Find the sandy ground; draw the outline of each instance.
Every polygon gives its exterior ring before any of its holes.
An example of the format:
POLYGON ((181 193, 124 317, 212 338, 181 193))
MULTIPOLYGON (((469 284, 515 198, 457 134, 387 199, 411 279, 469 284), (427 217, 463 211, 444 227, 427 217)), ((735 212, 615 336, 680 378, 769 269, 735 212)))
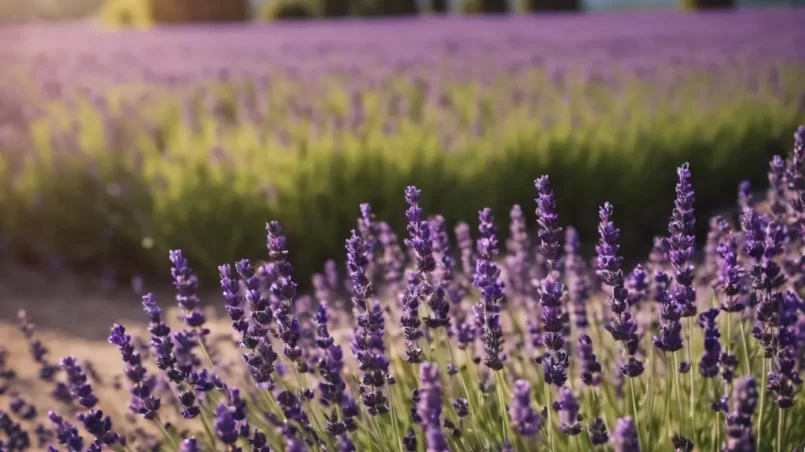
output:
MULTIPOLYGON (((81 361, 90 360, 102 382, 93 385, 99 394, 102 408, 116 419, 121 419, 129 398, 125 379, 122 392, 112 389, 113 378, 122 373, 123 364, 117 348, 107 342, 110 327, 115 323, 124 324, 129 333, 147 340, 147 318, 141 308, 141 297, 126 287, 113 291, 102 292, 95 284, 79 283, 77 278, 66 276, 51 278, 30 271, 4 268, 0 280, 0 345, 8 351, 8 365, 19 374, 5 394, 0 396, 0 410, 8 410, 13 394, 18 393, 35 406, 40 414, 40 421, 47 421, 42 415, 58 404, 48 394, 52 387, 37 378, 39 366, 31 357, 28 344, 19 329, 18 311, 25 308, 31 321, 36 324, 36 335, 50 351, 48 355, 49 362, 56 365, 60 357, 73 354, 81 361)), ((168 310, 166 316, 170 321, 176 318, 175 302, 168 286, 155 292, 160 305, 168 310)), ((228 321, 219 318, 210 322, 214 337, 222 337, 231 331, 228 321)), ((212 293, 201 298, 211 304, 222 304, 221 294, 212 293)), ((208 318, 215 319, 216 313, 209 309, 208 318)), ((233 352, 225 361, 236 359, 233 352)), ((33 439, 33 423, 29 431, 33 439)))

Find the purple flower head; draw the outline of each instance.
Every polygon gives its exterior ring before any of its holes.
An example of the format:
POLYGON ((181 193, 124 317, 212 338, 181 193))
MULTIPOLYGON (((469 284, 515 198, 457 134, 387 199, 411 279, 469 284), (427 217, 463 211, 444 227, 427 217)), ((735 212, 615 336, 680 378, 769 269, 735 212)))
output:
POLYGON ((593 343, 591 338, 585 334, 579 336, 578 341, 577 352, 582 361, 581 379, 585 385, 592 386, 597 386, 601 380, 601 372, 602 368, 593 350, 593 343))
POLYGON ((25 310, 18 310, 18 316, 20 329, 28 343, 30 352, 34 360, 40 365, 39 376, 41 380, 49 382, 52 381, 60 367, 52 365, 46 357, 49 351, 39 339, 35 335, 35 326, 30 320, 25 310))
POLYGON ((34 405, 27 402, 23 399, 18 396, 14 396, 10 402, 9 407, 13 413, 14 413, 24 420, 31 420, 35 418, 37 414, 36 409, 34 405))
POLYGON ((199 299, 197 295, 198 282, 181 250, 170 250, 169 257, 172 265, 171 274, 173 280, 173 284, 177 292, 176 299, 183 311, 182 315, 186 323, 192 328, 197 328, 202 326, 205 322, 204 316, 198 308, 199 304, 199 299))
POLYGON ((519 434, 526 437, 530 437, 536 435, 539 431, 542 424, 542 420, 537 411, 532 408, 531 403, 531 390, 528 382, 524 380, 515 380, 511 404, 509 407, 509 414, 511 418, 513 429, 519 434))
POLYGON ((417 413, 425 426, 439 428, 440 424, 441 408, 441 385, 437 366, 426 361, 421 364, 420 369, 420 377, 419 400, 417 404, 417 413))
POLYGON ((417 441, 416 434, 413 427, 409 427, 408 433, 401 439, 407 452, 413 452, 417 450, 417 441))
POLYGON ((784 159, 780 155, 775 155, 770 162, 770 166, 768 174, 769 188, 767 192, 767 197, 769 201, 769 206, 771 213, 775 219, 782 221, 787 212, 787 206, 786 167, 784 159))
POLYGON ((302 358, 302 351, 299 345, 300 333, 299 321, 295 315, 294 302, 297 293, 296 289, 297 285, 292 279, 293 267, 288 260, 288 252, 286 248, 286 237, 282 235, 282 228, 278 222, 272 221, 266 225, 268 255, 275 267, 277 278, 271 285, 270 292, 278 301, 273 314, 278 326, 278 334, 283 344, 282 354, 296 366, 297 370, 303 373, 308 371, 306 363, 302 358))
POLYGON ((0 411, 0 429, 4 432, 7 439, 0 446, 9 451, 23 451, 32 446, 28 432, 24 430, 20 424, 13 421, 9 415, 1 410, 0 411))
POLYGON ((738 246, 737 237, 731 234, 725 238, 717 250, 720 259, 719 266, 719 274, 715 286, 723 291, 724 299, 721 305, 721 309, 729 313, 743 311, 744 305, 739 296, 742 292, 746 273, 743 267, 738 260, 738 246))
POLYGON ((580 407, 571 389, 564 387, 560 389, 559 401, 554 402, 553 409, 559 413, 560 428, 565 435, 572 436, 576 436, 581 432, 582 428, 580 421, 582 420, 580 413, 580 407))
POLYGON ((630 306, 635 306, 647 296, 649 286, 647 278, 647 274, 642 265, 638 264, 630 274, 625 278, 625 287, 627 291, 627 301, 630 306))
POLYGON ((693 442, 687 438, 675 433, 672 438, 672 442, 675 452, 692 452, 694 448, 693 442))
POLYGON ((637 432, 634 421, 631 417, 624 417, 618 419, 615 426, 613 439, 614 445, 615 452, 640 452, 640 447, 637 432))
POLYGON ((419 206, 421 191, 413 186, 409 186, 405 192, 405 199, 409 207, 405 214, 408 220, 407 230, 409 237, 403 243, 413 251, 416 261, 416 268, 418 273, 423 274, 429 274, 436 268, 436 264, 433 254, 433 243, 431 235, 431 231, 429 223, 422 218, 422 210, 419 206))
POLYGON ((471 235, 471 227, 465 223, 459 223, 454 229, 457 244, 461 257, 462 271, 466 279, 472 280, 475 267, 474 258, 473 241, 471 235))
POLYGON ((191 437, 183 440, 182 441, 179 448, 180 452, 201 452, 201 448, 198 442, 195 437, 191 437))
POLYGON ((558 259, 561 248, 562 229, 558 225, 558 215, 556 211, 556 202, 554 194, 550 187, 550 181, 549 176, 545 175, 535 180, 535 186, 539 195, 535 200, 537 204, 536 214, 537 216, 539 244, 540 253, 550 262, 554 262, 558 259))
POLYGON ((730 413, 726 414, 727 426, 727 439, 724 450, 729 452, 750 451, 755 451, 755 442, 752 430, 752 417, 756 407, 758 396, 757 388, 754 377, 747 376, 735 381, 731 400, 732 406, 730 413))
POLYGON ((694 230, 695 220, 693 208, 694 194, 691 183, 691 174, 689 166, 686 162, 677 171, 679 180, 676 186, 676 198, 668 229, 670 236, 665 240, 669 259, 675 271, 675 278, 670 297, 682 308, 682 317, 690 317, 695 315, 697 309, 695 304, 696 294, 693 285, 693 276, 694 268, 689 262, 694 251, 694 230))
POLYGON ((109 416, 104 416, 102 411, 90 410, 90 412, 78 414, 77 418, 84 426, 86 430, 96 438, 96 440, 104 444, 111 445, 119 443, 123 444, 125 441, 123 437, 112 431, 112 422, 109 416))
POLYGON ((741 210, 750 209, 754 208, 755 204, 754 199, 752 193, 752 188, 751 184, 748 180, 744 180, 739 183, 738 188, 738 204, 741 210))
POLYGON ((621 268, 622 264, 622 258, 618 256, 619 248, 617 242, 620 232, 611 220, 614 208, 611 204, 606 203, 599 210, 599 214, 600 222, 598 228, 600 240, 596 247, 597 255, 597 274, 604 284, 614 287, 623 285, 623 276, 621 268))
POLYGON ((503 297, 503 284, 499 278, 500 270, 493 260, 498 251, 498 244, 495 234, 494 219, 489 208, 479 211, 479 227, 480 237, 477 242, 478 257, 476 261, 476 268, 474 284, 481 292, 481 300, 473 308, 476 315, 476 323, 481 334, 484 350, 484 364, 491 369, 496 371, 502 369, 501 351, 503 342, 503 332, 499 321, 500 311, 500 303, 503 297))
POLYGON ((232 445, 238 440, 238 434, 236 422, 226 403, 220 403, 217 408, 215 414, 215 431, 217 436, 224 444, 232 445))
POLYGON ((397 235, 394 232, 389 224, 382 222, 378 224, 379 234, 379 241, 383 250, 382 263, 385 282, 391 286, 399 284, 402 280, 406 258, 405 254, 399 244, 397 235))
POLYGON ((609 438, 605 424, 601 418, 596 418, 592 423, 588 424, 588 432, 590 436, 591 441, 594 446, 605 444, 609 441, 609 438))
POLYGON ((84 452, 84 440, 80 435, 77 428, 73 425, 65 421, 53 411, 49 411, 48 417, 54 425, 56 429, 56 435, 60 445, 64 445, 69 452, 84 452))
POLYGON ((572 307, 572 319, 577 330, 582 331, 588 327, 588 322, 586 310, 586 304, 590 295, 590 285, 588 280, 586 264, 580 253, 580 242, 579 235, 573 227, 568 227, 566 231, 565 242, 565 275, 568 287, 568 295, 570 303, 572 307))
POLYGON ((68 384, 71 392, 81 405, 87 408, 92 408, 96 405, 98 400, 91 386, 87 381, 87 377, 83 370, 74 357, 68 356, 61 359, 60 366, 66 373, 68 380, 68 384))
POLYGON ((460 398, 455 401, 452 404, 457 416, 460 418, 463 418, 469 415, 469 405, 467 399, 464 398, 460 398))
POLYGON ((527 231, 525 218, 522 210, 519 205, 514 205, 510 213, 510 237, 506 244, 510 254, 505 259, 508 280, 513 292, 520 297, 527 298, 531 288, 531 273, 530 260, 531 246, 527 231))
POLYGON ((704 351, 699 362, 699 371, 702 376, 706 378, 712 378, 719 375, 719 366, 722 353, 722 349, 720 341, 720 334, 718 327, 717 318, 720 310, 714 308, 701 313, 699 317, 699 326, 705 329, 704 351))
POLYGON ((124 326, 115 323, 110 332, 110 336, 108 342, 117 346, 120 351, 124 364, 124 373, 133 385, 131 389, 132 399, 130 403, 130 407, 135 412, 142 415, 146 419, 151 419, 155 418, 161 404, 160 399, 154 396, 149 385, 145 382, 146 376, 146 371, 142 364, 142 359, 131 343, 131 336, 127 334, 124 326))

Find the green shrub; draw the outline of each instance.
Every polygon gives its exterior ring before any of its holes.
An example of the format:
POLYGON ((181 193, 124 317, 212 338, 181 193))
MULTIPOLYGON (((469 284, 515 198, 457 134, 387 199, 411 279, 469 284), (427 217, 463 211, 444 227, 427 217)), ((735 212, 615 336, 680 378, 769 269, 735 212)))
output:
POLYGON ((462 12, 470 14, 480 13, 484 14, 505 13, 508 11, 508 4, 507 0, 462 0, 462 12))
POLYGON ((735 7, 735 0, 683 0, 683 7, 687 9, 710 9, 731 8, 735 7))
POLYGON ((446 0, 432 0, 431 5, 431 9, 433 12, 440 13, 444 13, 448 11, 448 1, 446 0))
POLYGON ((267 21, 280 20, 300 20, 309 19, 315 17, 316 13, 314 8, 308 0, 272 0, 264 5, 260 10, 259 19, 267 21))
MULTIPOLYGON (((17 246, 35 243, 75 265, 87 264, 113 253, 118 264, 164 270, 169 247, 182 248, 195 268, 214 275, 217 265, 236 257, 264 258, 264 223, 275 218, 286 227, 299 277, 319 269, 324 259, 343 255, 343 241, 355 224, 358 203, 370 202, 379 219, 388 221, 404 236, 403 190, 412 183, 423 190, 423 206, 428 214, 442 213, 452 225, 461 219, 475 225, 478 208, 491 206, 505 232, 508 212, 514 203, 533 213, 533 179, 542 174, 551 175, 563 224, 575 224, 585 242, 594 242, 597 207, 606 200, 614 203, 625 255, 644 255, 654 234, 662 234, 672 207, 675 168, 687 160, 693 169, 700 238, 713 210, 733 202, 736 184, 744 177, 762 185, 771 153, 787 153, 802 112, 793 100, 802 94, 803 69, 788 69, 780 76, 785 86, 772 90, 761 81, 753 93, 739 79, 716 72, 690 77, 673 89, 673 102, 667 102, 648 82, 627 78, 617 82, 621 89, 570 80, 558 91, 546 75, 534 70, 503 77, 495 83, 445 81, 444 90, 456 112, 448 124, 425 102, 421 88, 394 80, 361 93, 365 120, 358 130, 316 128, 311 119, 292 113, 287 98, 310 102, 333 118, 345 114, 349 94, 336 79, 319 91, 301 82, 276 77, 262 98, 272 119, 256 122, 228 123, 197 106, 197 127, 190 128, 182 119, 183 94, 165 95, 142 112, 156 125, 156 133, 121 113, 117 119, 122 126, 120 146, 106 145, 100 113, 88 105, 77 111, 56 110, 33 127, 34 151, 23 166, 0 163, 0 201, 9 241, 17 246), (539 107, 499 108, 506 87, 525 85, 542 94, 539 107), (80 152, 63 150, 52 135, 72 119, 78 122, 80 152), (408 111, 387 131, 388 109, 380 100, 393 93, 408 101, 408 111), (126 186, 126 196, 110 195, 110 187, 126 186), (111 228, 113 244, 97 239, 111 228)), ((234 86, 209 87, 227 109, 233 109, 234 86)))
POLYGON ((323 17, 331 17, 331 18, 348 16, 350 12, 350 0, 321 0, 321 9, 323 17))
POLYGON ((387 16, 414 15, 418 13, 417 0, 357 0, 353 7, 357 16, 387 16))
POLYGON ((581 9, 581 0, 527 0, 528 11, 536 12, 557 11, 576 11, 581 9))
POLYGON ((153 24, 170 24, 204 22, 241 22, 249 19, 250 11, 248 0, 110 0, 104 7, 101 13, 102 20, 109 25, 122 27, 137 26, 147 26, 153 24))

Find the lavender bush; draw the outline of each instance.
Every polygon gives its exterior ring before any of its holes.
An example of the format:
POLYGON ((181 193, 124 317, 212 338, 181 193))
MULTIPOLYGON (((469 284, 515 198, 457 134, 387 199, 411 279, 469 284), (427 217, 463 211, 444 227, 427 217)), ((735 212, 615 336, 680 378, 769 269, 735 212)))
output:
POLYGON ((341 255, 340 239, 350 235, 355 206, 365 201, 399 233, 406 220, 400 192, 413 183, 423 190, 422 207, 442 214, 449 223, 471 220, 482 207, 491 207, 500 222, 514 203, 523 206, 524 220, 534 221, 527 194, 534 174, 552 174, 558 214, 590 242, 596 232, 596 217, 589 215, 607 200, 617 206, 617 225, 628 232, 619 241, 623 257, 643 253, 654 235, 666 230, 675 168, 681 160, 713 172, 697 182, 698 233, 703 235, 708 213, 732 200, 732 189, 743 178, 763 183, 768 152, 784 153, 803 110, 805 67, 805 11, 793 9, 696 15, 671 12, 617 15, 400 20, 217 28, 191 27, 112 33, 84 26, 3 27, 1 42, 24 42, 23 46, 0 46, 0 204, 3 238, 25 257, 104 266, 105 271, 151 268, 168 270, 167 251, 180 247, 204 281, 215 279, 218 264, 235 256, 259 259, 260 227, 267 215, 287 226, 298 276, 306 279, 326 259, 341 255))
POLYGON ((420 207, 424 192, 412 186, 399 195, 408 203, 408 260, 391 228, 378 221, 366 203, 356 213, 357 227, 345 241, 347 279, 331 264, 316 278, 317 309, 310 320, 308 296, 299 294, 285 234, 279 222, 267 223, 267 263, 256 272, 246 259, 220 266, 221 300, 232 323, 231 341, 212 342, 200 311, 192 263, 178 249, 170 253, 181 321, 177 330, 167 326, 159 301, 151 294, 143 296, 144 318, 149 320, 150 347, 139 347, 122 324, 111 327, 109 342, 119 349, 130 403, 119 407, 100 396, 92 367, 69 355, 53 366, 31 320, 23 312, 19 317, 34 360, 41 369, 41 389, 52 392, 52 406, 38 408, 25 401, 34 389, 19 382, 4 353, 0 354, 2 394, 0 409, 0 450, 16 451, 37 447, 53 450, 306 451, 449 451, 526 450, 705 451, 800 451, 805 445, 803 374, 805 367, 805 307, 802 295, 805 272, 804 187, 805 126, 799 126, 792 155, 771 160, 769 178, 784 180, 771 191, 773 203, 754 198, 737 217, 712 220, 706 262, 692 255, 696 181, 705 176, 686 163, 678 167, 675 203, 669 205, 669 238, 657 240, 650 259, 627 274, 619 249, 619 208, 606 202, 599 210, 599 238, 594 265, 587 266, 579 253, 579 235, 556 214, 557 203, 547 175, 535 180, 537 222, 524 225, 521 208, 512 209, 512 229, 519 233, 507 256, 502 255, 491 209, 481 210, 475 252, 466 245, 474 236, 465 226, 457 228, 460 257, 451 255, 444 219, 420 207), (225 348, 241 350, 241 365, 230 365, 220 358, 225 348), (338 293, 348 293, 352 306, 337 306, 338 293), (406 268, 405 284, 397 275, 406 268), (474 265, 453 265, 462 259, 474 265))

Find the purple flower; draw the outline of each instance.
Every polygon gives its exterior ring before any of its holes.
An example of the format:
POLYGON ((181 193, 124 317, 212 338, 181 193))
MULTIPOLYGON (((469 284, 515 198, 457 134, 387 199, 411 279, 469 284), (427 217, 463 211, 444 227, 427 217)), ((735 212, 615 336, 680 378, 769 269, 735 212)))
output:
POLYGON ((475 256, 473 248, 473 241, 471 235, 471 229, 469 225, 465 223, 458 223, 454 229, 457 245, 460 251, 462 272, 467 280, 473 280, 475 267, 475 256))
POLYGON ((142 365, 142 359, 131 343, 131 336, 126 333, 125 327, 119 324, 114 324, 110 332, 108 342, 119 347, 124 364, 124 373, 133 385, 131 389, 132 399, 129 406, 132 411, 140 414, 146 419, 154 419, 160 407, 161 401, 152 394, 150 385, 145 383, 146 375, 146 370, 142 365))
POLYGON ((705 330, 704 351, 699 362, 699 372, 705 378, 712 378, 719 375, 719 366, 722 353, 722 349, 720 341, 721 336, 718 327, 717 318, 720 310, 715 308, 706 311, 700 314, 698 324, 705 330))
POLYGON ((747 376, 736 380, 732 395, 732 411, 726 415, 727 427, 727 439, 724 450, 730 452, 755 451, 755 441, 752 430, 752 417, 756 407, 758 396, 755 380, 753 376, 747 376))
POLYGON ((687 438, 675 433, 672 438, 672 442, 674 449, 675 447, 675 452, 692 452, 694 448, 693 442, 687 438))
POLYGON ((748 180, 744 180, 739 183, 738 188, 738 204, 741 210, 750 209, 754 208, 754 204, 755 205, 752 193, 752 188, 751 184, 748 180))
POLYGON ((68 384, 71 392, 81 405, 90 409, 96 405, 98 400, 91 386, 87 381, 87 377, 80 365, 78 363, 75 357, 67 356, 60 359, 60 366, 67 376, 68 380, 68 384))
POLYGON ((717 281, 720 274, 720 256, 718 250, 722 243, 729 235, 731 229, 729 224, 722 216, 715 216, 710 218, 709 227, 705 249, 705 269, 706 273, 705 278, 706 281, 717 281))
POLYGON ((591 441, 594 446, 605 444, 609 441, 609 438, 605 424, 601 418, 596 418, 593 422, 588 424, 588 431, 591 441))
POLYGON ((409 207, 406 211, 406 216, 408 220, 407 230, 409 237, 404 241, 405 245, 411 249, 415 257, 417 271, 420 275, 429 274, 435 269, 436 265, 435 259, 433 255, 433 245, 430 227, 427 221, 423 220, 422 214, 422 210, 419 205, 421 191, 413 186, 409 186, 405 192, 405 200, 409 207))
POLYGON ((408 433, 403 437, 402 441, 407 452, 413 452, 417 450, 417 440, 415 432, 413 427, 409 427, 408 433))
POLYGON ((378 238, 383 250, 382 263, 385 282, 392 287, 396 287, 402 280, 405 264, 406 256, 399 244, 397 235, 394 232, 389 224, 382 222, 378 224, 379 234, 378 238))
POLYGON ((441 405, 441 385, 437 366, 426 361, 420 367, 420 377, 419 400, 417 404, 417 413, 426 427, 440 427, 441 405))
POLYGON ((743 267, 738 260, 738 243, 735 235, 729 234, 722 242, 717 249, 718 255, 720 256, 718 278, 713 286, 723 291, 723 297, 721 305, 721 309, 729 313, 743 311, 744 305, 740 296, 743 290, 744 280, 746 273, 743 267))
POLYGON ((510 254, 505 259, 506 272, 509 284, 512 289, 512 293, 515 294, 524 301, 530 301, 531 285, 531 272, 532 268, 529 261, 529 257, 531 253, 531 244, 527 233, 525 217, 521 208, 519 205, 514 205, 510 212, 510 237, 506 244, 510 254))
POLYGON ((104 417, 103 412, 101 411, 90 410, 90 412, 78 414, 77 419, 82 422, 86 430, 96 438, 96 441, 109 445, 113 445, 118 443, 125 444, 125 438, 112 431, 112 422, 109 416, 104 417))
POLYGON ((528 382, 524 380, 515 380, 511 404, 509 408, 509 414, 511 418, 513 429, 519 434, 526 437, 530 437, 536 435, 539 431, 542 424, 542 420, 537 411, 532 408, 531 403, 531 390, 528 382))
MULTIPOLYGON (((633 319, 627 302, 628 292, 624 285, 624 280, 621 268, 623 259, 618 255, 619 249, 617 242, 620 232, 615 226, 611 219, 614 210, 611 204, 606 203, 599 210, 599 216, 600 222, 598 227, 600 239, 596 248, 598 256, 597 261, 597 273, 604 284, 612 287, 612 295, 610 299, 610 309, 613 315, 605 327, 615 341, 621 342, 629 355, 636 354, 638 346, 637 326, 633 319)), ((621 374, 635 377, 642 374, 642 363, 631 355, 628 361, 621 369, 621 374)))
POLYGON ((775 155, 770 162, 770 166, 768 174, 769 188, 767 192, 767 196, 771 213, 774 218, 779 221, 783 221, 787 211, 787 206, 786 167, 784 159, 780 155, 775 155))
POLYGON ((479 330, 482 336, 484 351, 484 364, 491 369, 496 371, 502 369, 501 351, 503 342, 503 332, 499 321, 500 311, 500 304, 503 297, 503 282, 499 279, 500 271, 494 260, 498 252, 498 243, 492 214, 490 209, 486 208, 479 212, 479 228, 480 236, 477 242, 478 257, 476 261, 476 269, 473 283, 481 291, 481 300, 473 308, 476 320, 476 326, 480 326, 479 330))
POLYGON ((640 447, 637 432, 634 421, 631 417, 624 417, 618 419, 615 426, 613 439, 615 452, 640 452, 640 447))
POLYGON ((682 317, 691 317, 696 314, 697 308, 695 304, 696 294, 693 285, 693 276, 694 268, 689 262, 694 250, 695 239, 694 234, 695 216, 694 218, 693 203, 695 198, 691 182, 691 173, 686 162, 677 171, 679 180, 676 186, 676 198, 668 229, 670 236, 665 240, 669 258, 675 272, 675 277, 671 292, 671 296, 675 303, 680 306, 682 317))
POLYGON ((630 307, 636 305, 644 299, 647 295, 649 287, 647 279, 647 274, 642 266, 639 263, 625 279, 625 287, 628 293, 627 297, 627 301, 630 307))
POLYGON ((48 417, 56 428, 56 433, 59 444, 64 445, 69 452, 84 452, 84 440, 80 435, 77 428, 71 424, 65 421, 53 411, 49 411, 48 417))
POLYGON ((588 322, 586 310, 586 304, 590 295, 590 285, 588 280, 586 264, 580 253, 580 241, 577 231, 572 227, 568 227, 566 231, 565 240, 565 275, 568 287, 568 293, 569 299, 572 309, 571 316, 577 331, 584 331, 588 326, 588 322))
POLYGON ((236 422, 226 403, 220 403, 217 407, 215 414, 215 431, 217 436, 224 444, 232 445, 238 440, 238 432, 236 422))
POLYGON ((23 430, 22 426, 11 419, 8 414, 0 410, 0 428, 8 439, 0 445, 4 450, 13 451, 23 451, 31 447, 31 442, 27 431, 23 430))
POLYGON ((60 367, 51 364, 46 356, 49 351, 39 339, 35 335, 35 326, 30 320, 25 310, 18 310, 18 317, 20 329, 29 345, 29 349, 34 361, 38 363, 40 367, 39 374, 40 379, 48 382, 52 381, 60 367))
POLYGON ((585 334, 581 334, 578 339, 578 343, 577 352, 582 361, 581 379, 585 385, 592 386, 596 386, 600 383, 601 377, 601 372, 602 368, 593 350, 593 343, 591 338, 585 334))
POLYGON ((460 398, 453 402, 452 405, 457 415, 460 419, 469 415, 469 409, 468 400, 464 398, 460 398))
POLYGON ((558 259, 561 248, 562 228, 558 227, 558 215, 556 211, 556 202, 554 194, 550 187, 550 178, 546 175, 544 175, 535 180, 535 186, 538 192, 536 212, 538 219, 539 252, 550 262, 554 262, 558 259))
POLYGON ((198 442, 195 437, 191 437, 183 440, 182 441, 179 448, 180 452, 201 452, 201 448, 198 442))
POLYGON ((347 266, 352 284, 352 299, 356 312, 356 322, 359 327, 351 332, 351 342, 352 350, 358 361, 361 374, 361 401, 367 408, 371 416, 388 413, 387 400, 381 389, 387 382, 389 362, 385 355, 385 347, 383 342, 384 326, 383 312, 378 301, 374 299, 369 305, 369 301, 372 296, 372 287, 366 275, 366 268, 368 261, 365 255, 367 251, 361 238, 353 233, 351 238, 347 240, 347 266))
POLYGON ((580 407, 571 389, 563 387, 560 390, 559 400, 553 403, 553 409, 559 413, 560 430, 566 435, 571 436, 577 436, 582 431, 582 426, 580 422, 582 418, 580 414, 580 407))
POLYGON ((197 328, 202 326, 205 322, 205 318, 199 309, 199 300, 197 294, 197 290, 198 282, 181 250, 170 250, 169 257, 172 264, 171 273, 174 286, 177 292, 176 299, 183 311, 182 316, 187 324, 192 328, 197 328))
POLYGON ((304 373, 308 370, 306 362, 302 358, 302 351, 298 343, 300 336, 300 329, 299 322, 295 315, 294 302, 297 293, 296 284, 292 279, 293 267, 288 260, 288 252, 286 248, 286 237, 282 235, 282 228, 278 222, 272 221, 266 225, 267 237, 267 246, 269 257, 273 264, 277 277, 270 287, 271 294, 279 300, 273 314, 278 326, 278 335, 283 343, 283 355, 296 366, 297 370, 304 373))

